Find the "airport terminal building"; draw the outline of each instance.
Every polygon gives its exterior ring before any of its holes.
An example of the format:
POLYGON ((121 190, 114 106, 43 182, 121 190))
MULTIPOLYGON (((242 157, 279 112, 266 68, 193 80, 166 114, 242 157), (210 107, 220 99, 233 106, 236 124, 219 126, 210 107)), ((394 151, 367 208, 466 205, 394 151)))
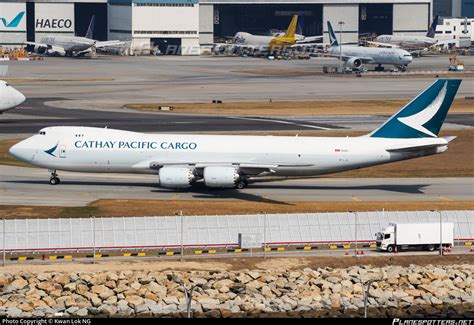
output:
POLYGON ((130 41, 133 47, 159 46, 162 53, 165 46, 173 45, 181 48, 181 54, 199 54, 199 47, 211 44, 218 38, 222 39, 233 36, 237 31, 244 31, 256 34, 266 34, 272 29, 285 30, 293 14, 300 15, 300 32, 306 35, 327 35, 326 21, 331 21, 337 32, 341 32, 344 42, 357 42, 359 36, 381 34, 425 34, 432 16, 432 0, 185 0, 22 0, 16 1, 0 0, 0 46, 19 46, 26 41, 41 42, 42 35, 51 34, 65 34, 81 36, 85 34, 92 15, 96 16, 94 38, 98 40, 116 39, 130 41))

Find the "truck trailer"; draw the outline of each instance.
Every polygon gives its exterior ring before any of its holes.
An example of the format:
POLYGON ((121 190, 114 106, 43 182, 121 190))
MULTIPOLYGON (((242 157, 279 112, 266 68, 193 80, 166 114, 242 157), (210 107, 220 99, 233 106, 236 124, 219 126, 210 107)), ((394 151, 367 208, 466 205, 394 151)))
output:
POLYGON ((380 232, 376 234, 376 241, 377 249, 390 252, 414 249, 433 251, 440 248, 441 241, 444 248, 452 247, 454 243, 454 224, 449 222, 444 223, 392 223, 380 232))

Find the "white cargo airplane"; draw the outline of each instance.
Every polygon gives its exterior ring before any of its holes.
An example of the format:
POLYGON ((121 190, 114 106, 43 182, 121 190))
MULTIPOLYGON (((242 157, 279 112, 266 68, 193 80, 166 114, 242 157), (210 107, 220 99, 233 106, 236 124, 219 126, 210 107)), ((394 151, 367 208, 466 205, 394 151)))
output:
POLYGON ((6 82, 0 79, 0 115, 4 112, 14 108, 21 104, 25 101, 25 96, 20 92, 11 86, 6 82))
POLYGON ((308 47, 315 45, 311 43, 323 38, 323 36, 316 36, 306 37, 295 33, 297 26, 298 16, 294 15, 286 31, 287 32, 277 32, 270 35, 255 35, 245 32, 237 32, 234 37, 234 42, 230 44, 219 43, 214 45, 213 51, 216 53, 221 53, 227 51, 247 50, 257 53, 270 53, 276 51, 284 50, 289 48, 308 47))
POLYGON ((25 42, 28 51, 40 54, 55 55, 74 57, 79 57, 93 52, 94 49, 111 47, 123 45, 126 43, 124 42, 116 40, 106 41, 97 41, 92 39, 95 22, 95 17, 93 15, 86 33, 85 37, 62 35, 47 35, 43 37, 40 43, 32 42, 25 42))
POLYGON ((437 40, 433 37, 435 36, 438 19, 438 16, 436 16, 427 32, 426 36, 404 35, 381 35, 376 37, 374 41, 370 41, 367 43, 382 46, 398 48, 401 48, 409 50, 429 48, 437 43, 437 40))
POLYGON ((332 27, 331 22, 327 22, 330 41, 330 47, 328 51, 329 56, 340 58, 344 61, 346 66, 358 69, 364 64, 373 64, 378 65, 375 70, 383 70, 382 65, 386 64, 394 66, 403 71, 405 71, 407 66, 413 59, 410 53, 402 49, 392 49, 346 45, 340 46, 332 27))
POLYGON ((58 170, 82 172, 139 173, 159 175, 160 185, 166 188, 187 188, 200 179, 209 187, 242 189, 247 186, 249 177, 272 175, 291 176, 308 176, 334 173, 446 152, 448 143, 456 137, 437 137, 460 84, 462 80, 446 79, 435 82, 377 129, 368 135, 356 137, 300 137, 162 134, 148 134, 103 128, 59 126, 43 128, 36 134, 11 147, 9 151, 16 158, 30 164, 49 169, 51 173, 50 184, 59 184, 58 170))

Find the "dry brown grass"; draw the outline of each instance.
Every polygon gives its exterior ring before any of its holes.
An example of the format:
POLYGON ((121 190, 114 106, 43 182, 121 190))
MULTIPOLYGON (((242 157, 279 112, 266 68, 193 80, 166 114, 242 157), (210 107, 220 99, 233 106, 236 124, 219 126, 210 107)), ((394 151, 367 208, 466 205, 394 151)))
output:
POLYGON ((87 217, 94 216, 112 217, 117 216, 170 216, 178 214, 182 211, 186 215, 216 215, 237 214, 278 213, 333 212, 350 211, 380 211, 384 209, 388 211, 400 210, 405 211, 428 210, 474 210, 474 201, 431 201, 409 202, 386 201, 360 202, 288 202, 283 204, 251 201, 216 201, 204 200, 200 201, 146 200, 98 200, 85 207, 69 208, 50 206, 0 206, 0 218, 10 219, 23 218, 87 217))
MULTIPOLYGON (((411 100, 409 99, 403 100, 342 100, 300 101, 230 102, 225 102, 221 104, 205 103, 148 103, 128 104, 124 105, 128 108, 146 111, 159 111, 159 106, 173 106, 173 113, 183 113, 225 115, 242 116, 248 115, 271 116, 307 116, 330 115, 357 115, 361 114, 378 115, 390 115, 394 113, 411 100)), ((474 100, 460 99, 456 99, 453 103, 449 113, 474 113, 474 100)))
MULTIPOLYGON (((358 78, 357 74, 332 74, 324 73, 319 67, 314 69, 258 69, 242 70, 230 71, 232 72, 257 75, 280 76, 302 77, 305 76, 323 76, 337 78, 358 78)), ((388 73, 382 73, 365 75, 364 73, 361 74, 361 78, 419 78, 421 77, 426 78, 466 78, 470 78, 474 77, 474 73, 469 71, 461 73, 457 72, 449 72, 441 74, 433 73, 426 73, 423 71, 434 70, 440 70, 436 67, 428 67, 423 69, 415 70, 411 69, 409 73, 392 74, 388 73)))
MULTIPOLYGON (((28 271, 34 273, 53 272, 76 273, 78 269, 84 272, 101 272, 131 270, 156 272, 165 271, 196 271, 201 270, 222 272, 223 271, 255 270, 257 269, 270 271, 301 270, 307 267, 315 269, 320 267, 343 268, 359 265, 370 265, 374 267, 381 267, 393 265, 407 266, 411 264, 422 265, 449 265, 470 264, 474 263, 474 254, 452 255, 437 256, 432 254, 420 255, 391 255, 385 256, 361 256, 357 258, 350 256, 317 256, 295 257, 272 257, 268 256, 265 260, 260 257, 247 257, 237 256, 232 258, 206 259, 178 261, 160 259, 119 261, 115 260, 98 260, 96 264, 71 262, 64 263, 38 264, 27 264, 28 271)), ((25 270, 25 264, 8 264, 2 268, 3 272, 17 273, 25 270)))

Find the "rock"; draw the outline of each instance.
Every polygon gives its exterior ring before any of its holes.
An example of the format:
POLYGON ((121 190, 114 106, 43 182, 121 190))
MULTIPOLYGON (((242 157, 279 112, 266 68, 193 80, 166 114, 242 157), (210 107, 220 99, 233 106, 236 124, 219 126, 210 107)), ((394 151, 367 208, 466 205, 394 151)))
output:
POLYGON ((207 280, 203 278, 195 277, 193 277, 189 279, 192 283, 199 286, 203 286, 203 285, 207 284, 207 280))
POLYGON ((144 303, 144 299, 139 296, 133 295, 135 296, 126 297, 126 299, 125 299, 128 303, 130 305, 134 307, 135 307, 144 303))
POLYGON ((175 296, 167 296, 162 298, 164 303, 166 303, 168 305, 179 305, 179 301, 177 297, 175 296))
POLYGON ((227 292, 229 291, 229 287, 230 287, 235 283, 232 281, 227 279, 223 279, 215 282, 212 287, 221 292, 227 292), (221 289, 226 288, 223 290, 221 289))
POLYGON ((88 316, 88 312, 87 308, 80 308, 82 309, 78 309, 74 314, 75 316, 80 317, 84 317, 88 316))
POLYGON ((14 307, 9 307, 7 310, 7 314, 6 312, 7 317, 9 317, 13 318, 18 317, 22 314, 22 310, 18 308, 14 307))
POLYGON ((408 296, 408 293, 401 291, 395 291, 394 293, 393 291, 393 296, 397 299, 401 299, 408 296))
POLYGON ((260 277, 260 273, 256 271, 249 271, 247 274, 253 279, 255 280, 259 278, 260 277))
POLYGON ((116 315, 118 310, 117 307, 110 305, 100 305, 102 306, 98 307, 99 312, 103 313, 104 314, 109 317, 112 317, 116 315))
POLYGON ((430 300, 433 305, 439 305, 443 303, 441 300, 435 297, 431 297, 431 300, 430 300))
POLYGON ((26 287, 28 284, 28 283, 25 279, 21 278, 18 278, 13 281, 14 282, 9 283, 5 290, 3 291, 8 292, 17 291, 22 289, 26 287))
POLYGON ((139 290, 141 288, 141 284, 138 282, 132 282, 134 283, 130 284, 130 287, 135 290, 139 290))
POLYGON ((63 274, 63 275, 54 276, 53 281, 62 285, 63 286, 70 283, 70 279, 69 275, 67 275, 63 274))

